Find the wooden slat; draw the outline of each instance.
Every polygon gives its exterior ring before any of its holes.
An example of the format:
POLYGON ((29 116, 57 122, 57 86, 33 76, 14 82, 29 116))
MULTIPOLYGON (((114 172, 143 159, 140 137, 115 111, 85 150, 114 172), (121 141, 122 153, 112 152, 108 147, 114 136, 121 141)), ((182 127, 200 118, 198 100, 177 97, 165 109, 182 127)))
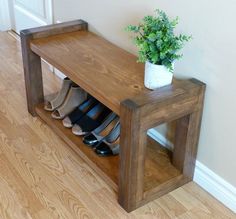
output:
POLYGON ((87 22, 84 21, 80 19, 81 20, 77 20, 71 21, 55 24, 43 26, 22 30, 20 31, 21 35, 32 35, 33 40, 34 39, 37 39, 50 36, 57 35, 59 34, 73 32, 81 30, 87 30, 88 25, 87 22))

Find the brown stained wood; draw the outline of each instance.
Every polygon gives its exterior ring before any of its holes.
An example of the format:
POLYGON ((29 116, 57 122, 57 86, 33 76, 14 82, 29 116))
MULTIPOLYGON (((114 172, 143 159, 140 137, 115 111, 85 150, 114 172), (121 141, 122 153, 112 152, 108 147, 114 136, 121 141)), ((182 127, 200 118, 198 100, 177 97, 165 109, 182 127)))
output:
POLYGON ((141 129, 144 130, 155 127, 164 123, 168 123, 172 121, 176 120, 187 115, 196 110, 195 107, 197 103, 198 99, 197 96, 186 98, 180 97, 173 99, 173 104, 169 103, 171 102, 166 101, 166 105, 164 107, 165 101, 163 101, 163 107, 160 105, 157 109, 159 110, 154 111, 153 109, 152 113, 148 113, 148 112, 144 113, 143 118, 141 122, 141 129))
MULTIPOLYGON (((104 158, 98 157, 75 136, 58 121, 53 120, 50 115, 43 110, 43 105, 37 105, 36 111, 42 119, 50 126, 104 178, 108 181, 111 186, 116 189, 118 184, 118 201, 126 211, 131 211, 142 205, 183 185, 192 179, 195 163, 202 113, 205 84, 195 79, 185 80, 175 80, 171 85, 152 91, 145 88, 143 84, 144 65, 136 62, 136 57, 91 32, 87 31, 87 23, 81 21, 77 24, 71 23, 45 27, 40 29, 26 30, 21 33, 31 37, 24 49, 27 48, 26 53, 36 57, 38 55, 63 72, 72 80, 93 96, 120 116, 121 126, 120 149, 120 157, 104 158), (158 147, 150 150, 150 142, 147 137, 147 130, 156 126, 177 119, 176 146, 173 153, 172 160, 168 157, 159 156, 161 151, 158 147)), ((30 102, 35 92, 26 90, 31 97, 28 103, 31 107, 40 102, 40 98, 36 97, 36 101, 30 102)), ((33 75, 30 68, 35 68, 34 64, 29 61, 23 64, 30 70, 26 70, 26 76, 33 75)), ((35 83, 31 77, 25 84, 29 87, 35 83)), ((41 77, 41 70, 36 66, 36 77, 41 77)), ((42 90, 42 82, 40 82, 36 90, 42 90)))
POLYGON ((156 187, 161 185, 161 184, 166 182, 171 179, 181 175, 181 172, 173 166, 171 162, 172 154, 169 150, 160 145, 154 140, 150 138, 148 138, 147 149, 148 159, 145 159, 145 163, 144 176, 145 174, 144 183, 144 192, 147 191, 151 190, 156 187))
POLYGON ((47 61, 64 73, 88 92, 111 109, 118 114, 120 113, 120 102, 128 98, 130 98, 142 92, 149 92, 149 90, 145 89, 143 84, 144 76, 144 65, 140 63, 137 63, 137 57, 123 50, 102 38, 88 31, 80 31, 78 32, 68 33, 35 40, 31 40, 31 49, 47 61))
POLYGON ((140 120, 142 120, 139 113, 140 112, 136 105, 129 101, 124 101, 121 106, 121 145, 120 158, 121 156, 120 164, 119 185, 118 198, 119 202, 128 212, 133 210, 145 203, 153 199, 153 188, 159 188, 158 194, 154 197, 160 196, 172 190, 174 186, 179 185, 178 183, 182 177, 180 172, 171 165, 169 152, 160 147, 154 140, 147 140, 147 132, 140 132, 140 120), (174 177, 173 186, 169 186, 168 181, 173 179, 174 177), (149 191, 150 189, 151 191, 145 198, 145 192, 149 191), (164 183, 164 189, 161 189, 164 183))
MULTIPOLYGON (((186 138, 185 150, 185 154, 184 158, 182 162, 184 162, 183 167, 183 174, 187 176, 188 178, 192 180, 193 178, 195 166, 196 159, 197 153, 197 147, 199 138, 200 130, 200 125, 201 121, 202 111, 198 111, 190 115, 188 127, 188 130, 186 138)), ((185 137, 184 135, 183 138, 185 137)))
POLYGON ((189 92, 192 93, 196 92, 196 89, 198 89, 198 86, 191 81, 193 80, 181 80, 173 79, 173 84, 169 85, 159 88, 155 90, 149 90, 149 92, 144 93, 140 93, 140 94, 132 98, 132 100, 137 106, 142 107, 148 107, 151 109, 155 109, 157 104, 159 104, 164 101, 162 100, 167 100, 189 92))
POLYGON ((34 116, 36 115, 35 108, 36 105, 43 102, 44 98, 43 87, 42 76, 41 61, 41 57, 36 54, 31 50, 30 45, 31 40, 54 35, 76 31, 81 30, 87 30, 87 23, 81 20, 69 22, 59 24, 51 25, 35 28, 20 31, 23 63, 25 80, 26 93, 27 99, 28 111, 34 116))
POLYGON ((87 22, 84 21, 80 19, 81 20, 77 20, 71 21, 55 24, 38 27, 29 29, 22 30, 20 33, 24 35, 31 35, 34 37, 31 39, 37 39, 60 34, 64 33, 68 33, 83 30, 87 30, 88 26, 87 22))
POLYGON ((134 97, 131 101, 140 109, 141 125, 141 129, 146 130, 153 127, 157 126, 163 123, 167 123, 187 115, 195 111, 197 111, 202 107, 198 105, 199 97, 200 92, 201 94, 201 86, 192 82, 191 78, 190 80, 182 80, 177 81, 173 84, 150 92, 145 94, 134 97))
POLYGON ((21 38, 22 52, 24 71, 25 81, 26 94, 27 98, 28 111, 34 116, 36 115, 35 109, 35 105, 40 103, 43 102, 44 98, 43 87, 42 78, 41 61, 40 56, 37 55, 31 51, 30 46, 30 40, 32 39, 32 35, 30 34, 26 34, 28 35, 21 34, 21 38))
POLYGON ((139 124, 140 118, 139 112, 135 105, 128 101, 124 101, 121 106, 121 113, 120 118, 121 126, 120 149, 120 156, 121 158, 120 163, 118 200, 121 205, 125 210, 129 212, 136 208, 137 201, 141 201, 143 197, 144 173, 144 167, 146 148, 146 132, 141 133, 139 132, 140 128, 139 124))
POLYGON ((184 167, 185 153, 186 147, 186 143, 188 131, 188 127, 190 115, 188 115, 186 116, 181 118, 176 121, 176 122, 175 141, 173 154, 174 154, 172 162, 174 166, 180 170, 182 172, 184 167))
POLYGON ((186 147, 184 163, 183 174, 188 177, 192 180, 193 178, 196 160, 197 152, 197 148, 199 139, 200 131, 200 127, 202 115, 202 111, 199 111, 192 114, 191 115, 189 121, 189 126, 187 138, 186 143, 186 147))
POLYGON ((205 92, 205 85, 194 79, 193 82, 199 85, 200 89, 198 97, 198 102, 196 103, 196 107, 198 110, 193 112, 189 115, 185 117, 180 118, 177 122, 174 151, 173 156, 173 163, 179 170, 183 171, 183 174, 190 179, 193 179, 194 172, 197 153, 197 149, 200 132, 200 128, 202 116, 204 96, 205 92))
MULTIPOLYGON (((119 190, 119 203, 128 211, 132 210, 179 187, 192 180, 195 163, 197 147, 197 140, 199 136, 199 125, 201 120, 198 116, 202 113, 203 96, 205 88, 204 84, 194 79, 191 79, 168 86, 152 92, 137 96, 131 99, 122 102, 121 109, 121 162, 119 190), (173 154, 173 158, 172 162, 177 169, 175 169, 175 175, 171 174, 170 178, 164 176, 170 171, 164 172, 158 172, 157 166, 154 171, 160 178, 165 179, 160 183, 152 183, 151 179, 145 182, 143 179, 146 172, 143 168, 147 149, 145 132, 149 129, 157 125, 174 120, 178 118, 177 126, 176 147, 173 154)), ((169 165, 162 160, 160 163, 166 167, 169 165)), ((146 163, 150 164, 148 159, 146 163)))

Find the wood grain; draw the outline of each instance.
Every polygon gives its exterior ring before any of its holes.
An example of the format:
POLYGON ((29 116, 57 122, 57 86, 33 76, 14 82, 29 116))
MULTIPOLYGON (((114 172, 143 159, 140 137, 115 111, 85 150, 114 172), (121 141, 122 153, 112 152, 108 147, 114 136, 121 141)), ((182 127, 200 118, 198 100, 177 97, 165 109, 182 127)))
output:
POLYGON ((144 88, 143 81, 144 64, 137 63, 137 57, 123 50, 102 38, 88 31, 81 31, 70 33, 32 40, 31 43, 31 49, 54 66, 66 74, 70 78, 93 96, 103 103, 119 115, 120 109, 120 102, 141 92, 148 92, 148 90, 144 88))
MULTIPOLYGON (((194 183, 189 183, 161 198, 151 202, 129 214, 124 211, 117 203, 117 196, 115 192, 107 186, 107 183, 99 177, 97 173, 86 164, 83 159, 72 150, 46 125, 39 118, 34 118, 27 112, 20 46, 19 42, 14 38, 5 33, 0 32, 0 90, 1 94, 0 103, 0 155, 1 159, 0 184, 0 218, 5 219, 52 219, 56 218, 77 219, 79 214, 81 218, 94 218, 109 219, 114 218, 121 219, 130 218, 134 219, 165 218, 173 218, 172 215, 179 215, 175 218, 196 218, 200 219, 207 218, 220 218, 229 219, 236 218, 236 215, 207 193, 194 183)), ((53 93, 60 87, 60 81, 53 75, 47 69, 43 68, 45 94, 53 93)))

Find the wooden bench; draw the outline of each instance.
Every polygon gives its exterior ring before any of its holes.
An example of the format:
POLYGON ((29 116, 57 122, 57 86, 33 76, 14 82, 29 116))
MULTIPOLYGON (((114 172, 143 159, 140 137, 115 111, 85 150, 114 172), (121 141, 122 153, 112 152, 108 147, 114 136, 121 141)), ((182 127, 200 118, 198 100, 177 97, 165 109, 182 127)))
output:
POLYGON ((143 84, 144 70, 144 65, 136 62, 137 58, 133 55, 98 36, 88 31, 88 24, 81 20, 30 29, 21 31, 21 37, 28 110, 33 116, 38 115, 88 163, 117 192, 120 205, 129 212, 179 187, 192 180, 194 172, 202 113, 205 88, 205 84, 195 79, 183 80, 174 80, 173 84, 153 91, 146 89, 143 84), (53 120, 48 112, 44 111, 43 106, 44 98, 41 65, 41 57, 54 66, 89 93, 120 116, 121 126, 120 149, 120 155, 112 157, 98 157, 91 149, 84 145, 80 138, 72 134, 71 130, 64 128, 61 121, 53 120), (176 120, 174 151, 169 151, 147 135, 148 130, 163 123, 170 122, 176 120))

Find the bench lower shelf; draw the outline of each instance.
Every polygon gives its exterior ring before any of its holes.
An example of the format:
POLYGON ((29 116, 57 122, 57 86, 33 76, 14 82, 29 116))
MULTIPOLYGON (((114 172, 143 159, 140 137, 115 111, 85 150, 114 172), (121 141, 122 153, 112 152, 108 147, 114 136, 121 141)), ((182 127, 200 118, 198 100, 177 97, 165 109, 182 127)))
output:
MULTIPOLYGON (((51 117, 51 113, 44 110, 43 104, 36 105, 36 111, 39 117, 51 127, 55 133, 56 133, 77 153, 109 184, 116 192, 118 187, 119 167, 119 156, 103 157, 97 156, 92 149, 87 146, 82 142, 82 138, 74 135, 70 129, 63 127, 61 120, 56 120, 51 117)), ((181 176, 181 173, 170 163, 171 152, 149 137, 148 136, 148 141, 147 154, 145 163, 144 186, 144 191, 148 192, 150 190, 177 177, 181 176)))

